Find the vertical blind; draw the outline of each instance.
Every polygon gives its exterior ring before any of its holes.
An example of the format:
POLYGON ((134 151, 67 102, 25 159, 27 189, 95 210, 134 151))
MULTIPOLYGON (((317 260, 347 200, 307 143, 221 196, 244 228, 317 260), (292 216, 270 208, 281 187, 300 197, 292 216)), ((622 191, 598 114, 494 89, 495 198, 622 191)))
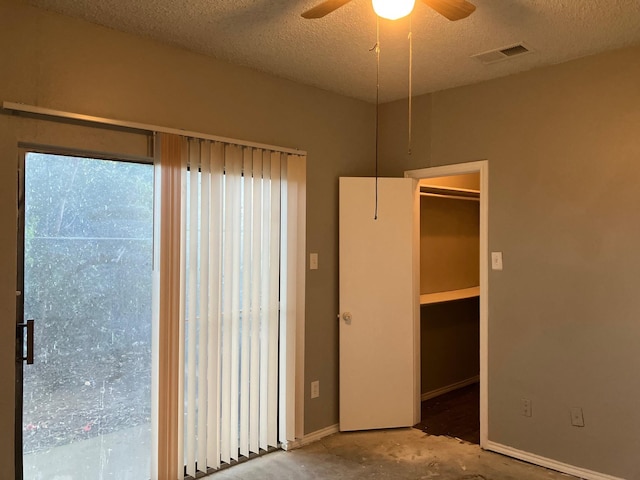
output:
POLYGON ((178 455, 184 454, 185 474, 195 477, 198 472, 205 472, 278 445, 292 435, 293 421, 286 423, 291 410, 282 407, 287 402, 292 402, 294 390, 291 379, 295 358, 295 318, 302 313, 295 288, 301 255, 299 237, 300 229, 299 194, 304 191, 305 158, 301 156, 216 142, 184 138, 182 145, 182 191, 180 317, 180 351, 179 383, 185 387, 179 391, 178 405, 185 410, 178 415, 178 455))

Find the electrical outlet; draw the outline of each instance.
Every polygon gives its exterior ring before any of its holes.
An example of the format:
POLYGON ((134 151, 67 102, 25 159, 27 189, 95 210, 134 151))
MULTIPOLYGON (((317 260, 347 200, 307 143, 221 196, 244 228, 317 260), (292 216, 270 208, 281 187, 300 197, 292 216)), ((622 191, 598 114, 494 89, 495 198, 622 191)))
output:
POLYGON ((585 426, 583 412, 581 407, 574 407, 572 408, 571 409, 571 422, 572 426, 580 427, 584 427, 585 426))
POLYGON ((531 417, 532 415, 532 404, 530 399, 523 398, 521 402, 522 414, 523 416, 527 417, 531 417))
POLYGON ((320 394, 319 379, 315 381, 311 382, 311 397, 312 399, 317 398, 321 395, 320 394))

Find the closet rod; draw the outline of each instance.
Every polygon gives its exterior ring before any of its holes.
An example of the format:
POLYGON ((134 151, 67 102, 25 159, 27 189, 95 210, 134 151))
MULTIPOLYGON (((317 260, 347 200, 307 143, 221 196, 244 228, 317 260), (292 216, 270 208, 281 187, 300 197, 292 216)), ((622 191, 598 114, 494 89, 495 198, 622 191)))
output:
POLYGON ((480 202, 480 198, 479 197, 475 197, 458 195, 450 194, 432 193, 424 192, 420 192, 420 196, 424 196, 444 198, 454 199, 459 200, 464 200, 480 202))

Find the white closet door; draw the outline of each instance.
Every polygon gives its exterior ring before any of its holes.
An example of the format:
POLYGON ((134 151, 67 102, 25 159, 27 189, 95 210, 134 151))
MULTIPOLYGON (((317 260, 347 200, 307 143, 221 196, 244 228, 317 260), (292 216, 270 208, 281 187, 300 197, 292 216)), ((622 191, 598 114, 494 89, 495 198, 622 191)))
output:
POLYGON ((374 219, 376 199, 376 180, 372 178, 340 178, 340 242, 340 426, 341 431, 361 430, 412 426, 418 422, 420 413, 419 336, 419 198, 416 180, 403 178, 382 178, 378 180, 378 216, 374 219))

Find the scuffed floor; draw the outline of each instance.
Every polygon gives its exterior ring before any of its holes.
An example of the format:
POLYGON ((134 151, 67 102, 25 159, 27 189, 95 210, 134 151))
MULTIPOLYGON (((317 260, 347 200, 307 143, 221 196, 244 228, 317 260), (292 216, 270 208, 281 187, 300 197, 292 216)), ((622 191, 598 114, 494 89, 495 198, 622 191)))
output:
POLYGON ((481 450, 479 446, 446 437, 428 436, 416 429, 398 429, 392 430, 336 434, 300 449, 287 452, 281 451, 266 455, 219 472, 212 477, 216 480, 262 480, 353 479, 400 480, 404 479, 471 480, 527 480, 531 479, 564 480, 576 480, 574 477, 538 467, 499 455, 481 450))

